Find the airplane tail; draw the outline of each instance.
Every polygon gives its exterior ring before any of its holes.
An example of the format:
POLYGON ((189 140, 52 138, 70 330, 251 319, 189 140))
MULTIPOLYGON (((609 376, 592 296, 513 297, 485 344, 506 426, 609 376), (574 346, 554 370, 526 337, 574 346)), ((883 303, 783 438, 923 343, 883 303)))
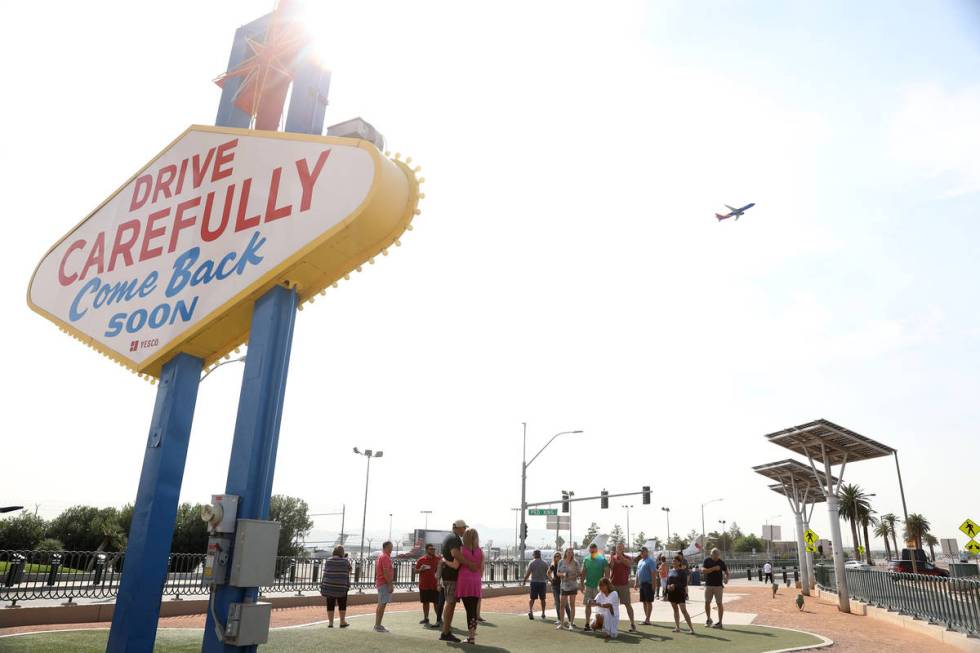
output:
POLYGON ((715 217, 720 221, 721 221, 730 217, 730 215, 724 215, 716 213, 715 212, 715 217))
POLYGON ((595 544, 600 552, 604 552, 606 549, 608 541, 610 536, 607 534, 600 534, 595 537, 593 541, 590 545, 590 547, 593 542, 595 544))

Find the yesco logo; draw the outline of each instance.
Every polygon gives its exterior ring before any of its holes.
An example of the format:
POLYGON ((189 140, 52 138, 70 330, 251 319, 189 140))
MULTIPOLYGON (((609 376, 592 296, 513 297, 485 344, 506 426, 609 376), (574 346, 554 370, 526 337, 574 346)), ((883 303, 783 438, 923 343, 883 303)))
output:
POLYGON ((195 127, 187 131, 48 252, 36 270, 28 293, 31 307, 133 369, 156 373, 164 358, 182 349, 211 361, 247 338, 247 307, 264 289, 288 280, 309 296, 390 244, 413 216, 418 194, 414 176, 404 165, 386 159, 370 144, 355 140, 226 129, 195 127))

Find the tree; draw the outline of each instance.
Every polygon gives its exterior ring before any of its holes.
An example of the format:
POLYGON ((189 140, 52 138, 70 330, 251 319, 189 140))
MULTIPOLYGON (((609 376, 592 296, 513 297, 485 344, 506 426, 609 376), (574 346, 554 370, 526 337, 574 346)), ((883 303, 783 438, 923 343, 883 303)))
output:
POLYGON ((101 539, 95 551, 121 551, 125 549, 127 542, 127 536, 120 523, 119 511, 115 508, 104 508, 99 510, 88 527, 101 539))
POLYGON ((96 549, 102 541, 102 536, 92 529, 92 525, 99 514, 99 509, 92 506, 77 505, 68 508, 51 521, 46 536, 55 538, 64 543, 66 550, 73 551, 91 551, 96 549))
POLYGON ((583 545, 587 544, 592 542, 599 533, 599 527, 596 522, 592 522, 589 527, 582 541, 583 545))
POLYGON ((200 518, 201 504, 193 505, 189 503, 183 503, 178 508, 171 548, 171 553, 199 554, 207 551, 208 537, 207 523, 200 518))
POLYGON ((729 528, 728 533, 730 537, 733 542, 738 539, 745 535, 736 522, 733 521, 731 526, 729 528))
POLYGON ((633 546, 637 550, 645 545, 647 539, 645 534, 642 530, 634 536, 633 546))
POLYGON ((840 488, 838 516, 850 523, 855 560, 860 558, 858 552, 860 544, 857 531, 857 527, 862 511, 870 511, 870 505, 863 490, 857 484, 847 484, 840 488))
POLYGON ((16 516, 0 520, 0 547, 7 549, 33 549, 38 542, 44 537, 48 524, 44 519, 36 516, 30 512, 25 510, 16 516))
POLYGON ((873 516, 874 511, 870 509, 870 504, 868 510, 862 510, 859 514, 859 518, 863 529, 863 533, 865 544, 865 553, 867 565, 874 565, 871 554, 871 544, 869 536, 869 525, 878 525, 878 519, 873 516))
POLYGON ((294 497, 283 495, 272 495, 270 503, 270 513, 269 520, 280 522, 280 535, 277 556, 296 556, 303 548, 299 541, 312 529, 313 523, 308 514, 308 505, 304 500, 294 497))
POLYGON ((619 524, 615 524, 612 531, 611 531, 608 544, 612 546, 615 546, 620 543, 624 543, 624 536, 622 528, 619 524))
POLYGON ((686 548, 690 544, 690 539, 682 538, 679 534, 675 533, 667 540, 667 551, 680 551, 686 548))
POLYGON ((917 513, 912 513, 906 518, 904 532, 906 540, 914 540, 917 549, 922 549, 922 544, 923 538, 931 529, 931 525, 925 517, 917 513))
POLYGON ((733 551, 741 553, 742 552, 758 552, 763 550, 767 547, 765 541, 753 534, 744 535, 733 542, 733 551))
POLYGON ((64 550, 64 544, 55 538, 44 538, 34 546, 34 550, 51 553, 52 552, 60 552, 64 550))
POLYGON ((898 517, 892 513, 883 514, 880 519, 881 523, 887 523, 889 531, 892 538, 894 554, 896 560, 900 555, 900 550, 897 544, 897 527, 898 517))
POLYGON ((939 544, 938 540, 933 534, 926 532, 923 537, 923 540, 929 548, 930 552, 930 556, 931 562, 935 563, 935 556, 934 547, 939 544))
POLYGON ((890 527, 884 520, 884 514, 879 521, 873 532, 876 537, 883 539, 885 546, 886 558, 890 560, 892 559, 890 542, 889 543, 890 527))

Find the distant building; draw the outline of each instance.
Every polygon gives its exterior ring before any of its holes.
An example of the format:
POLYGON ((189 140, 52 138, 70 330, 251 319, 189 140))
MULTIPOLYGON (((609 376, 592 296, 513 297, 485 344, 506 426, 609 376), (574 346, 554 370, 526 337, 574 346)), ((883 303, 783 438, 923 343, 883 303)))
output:
POLYGON ((765 541, 777 541, 782 539, 781 534, 781 526, 772 524, 765 524, 762 528, 762 534, 761 539, 765 541))

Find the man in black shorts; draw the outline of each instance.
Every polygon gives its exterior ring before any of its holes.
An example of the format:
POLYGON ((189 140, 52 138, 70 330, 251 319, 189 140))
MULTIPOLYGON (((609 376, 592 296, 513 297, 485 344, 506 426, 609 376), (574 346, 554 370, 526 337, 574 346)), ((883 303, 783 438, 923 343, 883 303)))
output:
POLYGON ((452 622, 457 599, 455 589, 458 576, 458 569, 451 568, 448 564, 460 558, 462 545, 461 537, 465 532, 467 528, 465 521, 460 519, 453 523, 452 533, 446 537, 442 545, 442 556, 445 563, 442 574, 442 583, 445 593, 445 604, 443 616, 443 625, 440 641, 460 642, 461 640, 452 634, 452 622))
MULTIPOLYGON (((435 546, 428 543, 425 547, 425 555, 418 559, 415 566, 418 573, 418 583, 420 598, 423 608, 424 619, 418 623, 427 627, 431 624, 429 616, 431 603, 434 608, 439 602, 439 588, 436 573, 440 559, 435 553, 435 546)), ((436 607, 437 612, 435 622, 441 622, 441 615, 436 607)))
POLYGON ((723 603, 724 586, 729 580, 729 573, 726 563, 720 557, 720 551, 715 547, 711 552, 709 557, 704 560, 701 570, 705 584, 705 604, 706 626, 718 629, 723 629, 722 621, 724 612, 723 603), (712 627, 711 608, 712 599, 716 602, 718 620, 712 627))

